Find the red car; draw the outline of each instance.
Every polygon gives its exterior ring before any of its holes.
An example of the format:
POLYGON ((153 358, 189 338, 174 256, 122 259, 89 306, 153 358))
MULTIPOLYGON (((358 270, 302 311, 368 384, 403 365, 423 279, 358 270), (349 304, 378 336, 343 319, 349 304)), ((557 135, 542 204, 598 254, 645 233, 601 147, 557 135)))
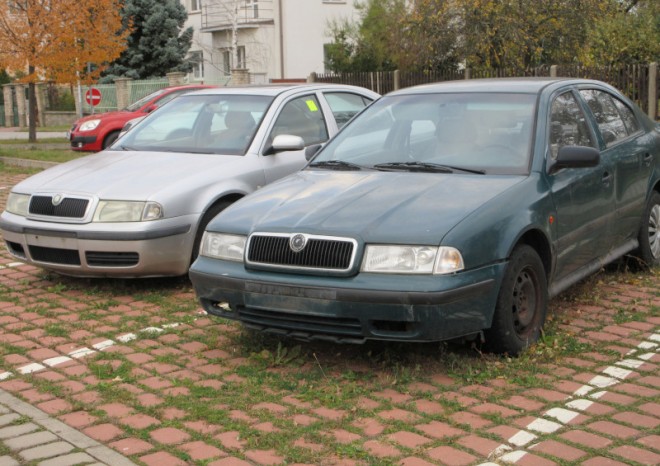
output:
POLYGON ((216 86, 206 85, 183 85, 164 88, 156 91, 130 105, 122 110, 85 116, 74 123, 68 137, 71 143, 71 148, 76 151, 83 151, 96 152, 104 149, 113 143, 117 138, 125 123, 132 119, 144 116, 181 94, 192 91, 216 86))

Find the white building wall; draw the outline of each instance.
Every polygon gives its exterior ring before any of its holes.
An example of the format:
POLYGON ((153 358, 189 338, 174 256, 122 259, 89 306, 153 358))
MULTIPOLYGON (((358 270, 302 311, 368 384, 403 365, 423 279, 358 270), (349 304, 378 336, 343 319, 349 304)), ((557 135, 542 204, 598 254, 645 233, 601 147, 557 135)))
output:
POLYGON ((329 21, 346 18, 352 21, 358 21, 359 17, 354 5, 354 0, 338 1, 316 0, 280 0, 282 8, 283 64, 285 78, 306 78, 311 72, 321 73, 325 72, 324 61, 324 45, 332 40, 329 28, 329 21))
MULTIPOLYGON (((272 79, 305 79, 311 72, 321 73, 325 72, 324 61, 324 45, 332 40, 329 27, 330 21, 339 21, 343 19, 358 21, 359 17, 355 5, 356 0, 272 0, 268 7, 272 9, 274 24, 260 26, 256 28, 239 28, 238 45, 246 48, 246 65, 255 82, 268 82, 272 79)), ((223 70, 223 50, 231 47, 231 31, 201 32, 202 20, 202 10, 191 10, 191 5, 200 4, 199 0, 180 0, 186 7, 189 15, 185 27, 192 26, 194 30, 193 41, 190 51, 202 51, 204 58, 204 81, 210 83, 222 82, 226 77, 223 70)), ((224 0, 201 0, 206 5, 216 4, 224 0)))

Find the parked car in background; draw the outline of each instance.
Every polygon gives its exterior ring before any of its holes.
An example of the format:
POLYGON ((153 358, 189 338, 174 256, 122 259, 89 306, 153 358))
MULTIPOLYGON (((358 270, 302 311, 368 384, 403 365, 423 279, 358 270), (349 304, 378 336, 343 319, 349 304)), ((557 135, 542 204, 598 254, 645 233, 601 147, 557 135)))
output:
POLYGON ((206 312, 239 321, 252 328, 306 340, 321 339, 343 342, 362 342, 367 339, 417 341, 483 337, 487 350, 516 355, 540 337, 549 299, 619 257, 633 252, 645 265, 660 265, 660 125, 651 121, 628 99, 607 84, 584 79, 530 79, 465 80, 403 89, 381 98, 353 120, 313 158, 306 168, 267 187, 227 209, 210 222, 189 276, 206 312))
POLYGON ((62 164, 35 175, 14 186, 9 195, 5 212, 0 217, 0 230, 10 253, 20 260, 68 275, 130 277, 184 275, 196 255, 204 228, 208 221, 232 202, 304 166, 306 148, 323 145, 340 127, 333 114, 338 107, 344 120, 349 107, 355 115, 377 98, 377 94, 359 87, 317 84, 309 85, 207 89, 182 95, 150 114, 107 150, 62 164))
POLYGON ((72 149, 76 151, 97 152, 110 146, 118 137, 126 122, 135 118, 144 116, 178 96, 184 93, 205 88, 215 87, 208 85, 185 85, 164 88, 156 91, 135 102, 122 110, 89 115, 75 121, 68 134, 72 149))

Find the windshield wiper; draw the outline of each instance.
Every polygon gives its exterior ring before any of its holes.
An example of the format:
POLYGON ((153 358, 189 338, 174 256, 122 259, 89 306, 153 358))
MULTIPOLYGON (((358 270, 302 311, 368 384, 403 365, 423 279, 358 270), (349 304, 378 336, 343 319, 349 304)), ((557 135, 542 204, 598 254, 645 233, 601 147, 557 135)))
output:
POLYGON ((460 171, 477 174, 485 174, 485 170, 480 170, 440 164, 415 161, 411 161, 407 162, 392 162, 382 163, 374 165, 374 168, 382 170, 399 170, 418 171, 429 172, 452 173, 455 171, 460 171))
POLYGON ((329 160, 325 161, 319 161, 310 163, 308 167, 321 168, 327 168, 345 170, 362 170, 368 168, 363 166, 349 162, 341 160, 329 160))

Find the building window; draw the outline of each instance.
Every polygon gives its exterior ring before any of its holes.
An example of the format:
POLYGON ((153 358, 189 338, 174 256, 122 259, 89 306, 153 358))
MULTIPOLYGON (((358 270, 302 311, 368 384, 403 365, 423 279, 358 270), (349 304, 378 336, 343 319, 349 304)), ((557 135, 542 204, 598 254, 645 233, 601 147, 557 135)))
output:
POLYGON ((247 68, 246 61, 246 53, 245 46, 238 46, 237 49, 238 60, 238 64, 237 68, 242 69, 243 69, 247 68))
POLYGON ((231 71, 231 51, 230 49, 226 49, 222 51, 222 59, 223 57, 222 69, 225 74, 226 75, 230 75, 231 71))
POLYGON ((234 56, 231 49, 223 49, 222 54, 223 61, 222 68, 225 74, 229 75, 232 68, 242 69, 246 68, 246 53, 245 46, 238 46, 237 48, 238 62, 235 67, 234 60, 234 56))
POLYGON ((246 0, 246 5, 247 15, 246 15, 248 18, 257 19, 259 18, 259 13, 258 4, 259 0, 246 0))
POLYGON ((202 4, 202 0, 190 0, 190 11, 197 11, 201 10, 202 4))
POLYGON ((204 79, 204 68, 203 51, 195 51, 190 53, 189 59, 193 66, 193 70, 192 71, 194 79, 204 79))

